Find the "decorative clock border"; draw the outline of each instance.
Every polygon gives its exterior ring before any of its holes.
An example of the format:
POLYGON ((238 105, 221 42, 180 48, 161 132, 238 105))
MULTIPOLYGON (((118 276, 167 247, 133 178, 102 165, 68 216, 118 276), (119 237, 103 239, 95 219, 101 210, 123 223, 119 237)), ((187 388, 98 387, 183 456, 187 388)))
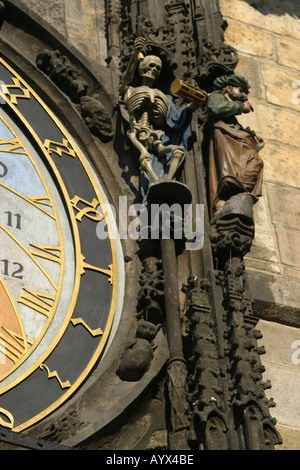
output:
MULTIPOLYGON (((98 211, 98 205, 103 206, 104 200, 92 172, 76 144, 50 110, 40 99, 31 88, 5 61, 1 59, 1 96, 6 102, 6 106, 24 128, 33 138, 49 165, 54 176, 58 182, 72 221, 76 251, 76 264, 75 293, 61 333, 47 350, 39 362, 34 365, 17 383, 13 383, 0 391, 0 411, 4 419, 0 418, 1 425, 16 431, 25 429, 46 416, 68 399, 85 379, 101 355, 107 341, 112 323, 117 300, 118 278, 118 261, 114 239, 98 240, 96 233, 96 224, 103 217, 98 211), (91 309, 90 296, 91 291, 98 292, 94 299, 95 307, 91 309), (101 245, 103 259, 95 263, 101 245), (92 290, 91 283, 95 286, 92 290)), ((112 231, 108 217, 107 224, 112 231)))

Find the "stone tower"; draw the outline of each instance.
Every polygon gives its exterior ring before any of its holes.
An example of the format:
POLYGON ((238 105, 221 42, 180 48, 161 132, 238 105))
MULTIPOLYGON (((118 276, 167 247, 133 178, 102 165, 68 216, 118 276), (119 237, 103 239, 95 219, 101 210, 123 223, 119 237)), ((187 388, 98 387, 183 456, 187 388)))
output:
MULTIPOLYGON (((57 206, 64 246, 19 236, 25 218, 21 205, 0 207, 4 249, 1 264, 3 324, 0 331, 6 361, 0 391, 1 448, 160 451, 299 449, 299 417, 293 404, 298 383, 299 315, 299 222, 298 139, 300 67, 298 54, 300 11, 295 1, 283 2, 231 0, 54 0, 47 2, 8 0, 1 2, 1 95, 3 107, 2 120, 15 137, 0 136, 0 188, 9 202, 7 191, 40 212, 57 206), (255 112, 242 112, 244 99, 239 98, 238 126, 220 117, 213 118, 211 97, 226 98, 226 86, 244 87, 228 77, 245 77, 252 88, 246 90, 255 112), (38 175, 47 170, 44 180, 56 195, 48 199, 41 194, 23 193, 10 173, 9 163, 17 154, 32 158, 38 175), (252 147, 242 178, 229 174, 218 180, 219 199, 225 203, 219 215, 214 209, 211 159, 228 147, 235 149, 233 160, 239 162, 248 144, 252 147), (138 151, 156 156, 164 171, 165 141, 182 149, 176 176, 168 180, 167 171, 155 181, 148 180, 138 151), (6 237, 24 250, 50 283, 48 293, 28 287, 12 301, 15 286, 36 277, 16 256, 6 237), (146 56, 158 57, 162 68, 153 86, 138 73, 139 65, 146 56), (164 226, 152 218, 153 205, 164 203, 179 210, 170 219, 170 235, 164 238, 164 226), (61 290, 70 305, 55 299, 59 290, 46 269, 63 266, 61 290), (173 118, 172 134, 168 135, 170 105, 188 115, 182 130, 173 118), (33 337, 27 309, 45 321, 45 330, 33 337), (134 92, 131 102, 119 88, 129 69, 133 73, 127 84, 134 92), (18 308, 25 329, 12 334, 12 317, 18 308), (188 224, 184 206, 191 208, 192 229, 184 231, 188 224), (258 150, 258 166, 247 170, 258 150), (134 53, 137 39, 141 41, 139 53, 134 53), (266 144, 260 149, 260 134, 266 144), (216 129, 223 139, 216 141, 216 129)), ((36 231, 47 232, 37 218, 36 231)))

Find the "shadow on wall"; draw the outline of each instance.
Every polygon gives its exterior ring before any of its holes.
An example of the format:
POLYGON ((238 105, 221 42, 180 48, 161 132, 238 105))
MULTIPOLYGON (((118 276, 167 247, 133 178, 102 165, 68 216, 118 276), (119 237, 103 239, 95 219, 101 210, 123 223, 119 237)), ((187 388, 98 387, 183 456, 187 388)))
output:
POLYGON ((295 18, 300 18, 300 4, 299 0, 243 0, 262 14, 265 15, 269 14, 281 16, 287 14, 295 18))
POLYGON ((285 279, 275 274, 264 273, 258 271, 250 273, 249 270, 246 275, 246 279, 247 289, 253 301, 253 312, 255 316, 260 319, 274 322, 297 328, 300 328, 300 312, 299 303, 292 292, 298 292, 298 281, 292 283, 290 279, 285 279))

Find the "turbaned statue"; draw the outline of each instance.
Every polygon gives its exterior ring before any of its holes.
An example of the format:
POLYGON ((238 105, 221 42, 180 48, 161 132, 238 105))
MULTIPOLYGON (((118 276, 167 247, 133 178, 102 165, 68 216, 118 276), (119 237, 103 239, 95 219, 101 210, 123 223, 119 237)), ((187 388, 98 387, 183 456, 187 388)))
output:
POLYGON ((211 213, 213 219, 219 216, 228 200, 233 196, 242 193, 251 195, 254 203, 262 192, 262 184, 263 162, 258 153, 265 145, 263 139, 259 137, 249 128, 244 129, 235 116, 253 111, 253 107, 248 100, 249 84, 245 78, 239 75, 233 74, 217 78, 214 82, 214 90, 210 95, 207 102, 211 133, 210 138, 209 165, 209 182, 211 213))

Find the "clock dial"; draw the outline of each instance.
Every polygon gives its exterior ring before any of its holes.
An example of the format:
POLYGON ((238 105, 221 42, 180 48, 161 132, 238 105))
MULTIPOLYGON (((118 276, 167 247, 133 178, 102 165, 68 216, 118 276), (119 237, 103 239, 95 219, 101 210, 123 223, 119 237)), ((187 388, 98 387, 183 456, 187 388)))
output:
POLYGON ((114 220, 107 209, 105 196, 98 179, 78 146, 50 110, 27 84, 5 61, 0 59, 0 97, 2 101, 0 109, 0 340, 0 425, 19 431, 27 428, 52 412, 74 393, 104 353, 114 321, 114 332, 122 307, 123 285, 123 266, 121 246, 115 235, 114 220), (97 224, 104 219, 110 236, 103 240, 97 237, 97 224))
MULTIPOLYGON (((47 327, 51 323, 57 307, 62 288, 64 265, 64 243, 60 224, 55 205, 40 168, 32 157, 35 153, 27 141, 28 147, 23 143, 27 140, 13 129, 14 125, 1 109, 0 120, 0 133, 1 137, 0 154, 2 173, 0 177, 0 196, 1 202, 0 225, 0 243, 1 249, 0 269, 7 288, 15 305, 17 306, 18 318, 24 333, 23 346, 19 345, 15 351, 6 338, 6 346, 3 350, 0 368, 0 379, 3 383, 5 376, 1 372, 6 374, 17 368, 19 375, 22 371, 20 364, 37 346, 47 327), (13 364, 8 367, 8 357, 13 364)), ((16 335, 21 333, 11 330, 16 335)), ((72 269, 69 262, 68 269, 72 269)), ((47 170, 43 169, 44 175, 47 170)))

